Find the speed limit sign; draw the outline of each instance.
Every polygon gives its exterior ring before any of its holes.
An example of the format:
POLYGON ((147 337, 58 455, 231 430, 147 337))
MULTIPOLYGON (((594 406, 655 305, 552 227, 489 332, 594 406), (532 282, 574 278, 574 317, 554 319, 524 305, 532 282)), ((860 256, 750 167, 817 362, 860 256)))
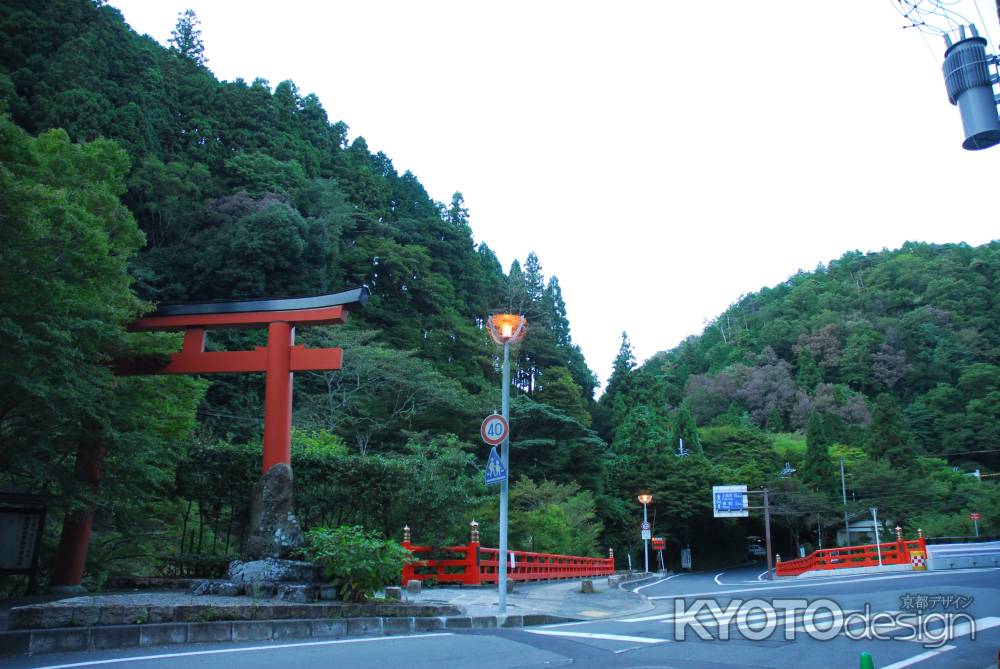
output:
POLYGON ((481 436, 484 442, 490 445, 495 446, 499 445, 507 438, 509 431, 509 425, 506 419, 502 415, 494 414, 486 417, 481 426, 481 436))

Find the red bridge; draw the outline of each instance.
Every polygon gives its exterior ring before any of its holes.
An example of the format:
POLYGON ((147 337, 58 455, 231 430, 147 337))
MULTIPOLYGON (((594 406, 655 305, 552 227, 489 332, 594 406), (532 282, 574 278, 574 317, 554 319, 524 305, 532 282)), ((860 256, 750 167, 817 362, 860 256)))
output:
MULTIPOLYGON (((402 573, 402 584, 415 580, 433 579, 440 583, 456 583, 464 585, 479 585, 497 582, 499 562, 498 549, 481 547, 479 541, 478 524, 473 521, 470 542, 465 545, 442 547, 416 546, 411 543, 410 528, 405 526, 402 545, 416 556, 424 555, 428 557, 405 566, 402 573)), ((606 576, 614 575, 614 561, 613 552, 609 550, 609 558, 582 557, 522 551, 508 551, 513 557, 514 566, 508 570, 508 580, 521 582, 606 576)))

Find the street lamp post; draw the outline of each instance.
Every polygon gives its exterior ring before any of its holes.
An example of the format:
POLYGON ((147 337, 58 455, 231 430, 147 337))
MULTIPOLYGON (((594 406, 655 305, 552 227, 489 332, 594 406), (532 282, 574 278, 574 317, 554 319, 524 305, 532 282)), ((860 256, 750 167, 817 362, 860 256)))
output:
MULTIPOLYGON (((648 526, 647 511, 647 507, 652 499, 652 495, 647 493, 638 495, 639 502, 643 504, 643 528, 648 526)), ((647 537, 648 535, 647 531, 643 529, 644 554, 645 554, 645 573, 649 573, 648 564, 649 541, 647 537)))
MULTIPOLYGON (((521 341, 526 333, 527 319, 522 315, 498 313, 491 316, 488 320, 488 327, 491 338, 503 348, 502 383, 502 416, 509 423, 510 362, 509 357, 510 346, 521 341)), ((501 461, 507 477, 501 481, 500 502, 500 528, 498 558, 498 575, 499 613, 504 615, 506 610, 508 555, 508 483, 510 475, 509 456, 510 445, 509 434, 501 444, 501 461)))

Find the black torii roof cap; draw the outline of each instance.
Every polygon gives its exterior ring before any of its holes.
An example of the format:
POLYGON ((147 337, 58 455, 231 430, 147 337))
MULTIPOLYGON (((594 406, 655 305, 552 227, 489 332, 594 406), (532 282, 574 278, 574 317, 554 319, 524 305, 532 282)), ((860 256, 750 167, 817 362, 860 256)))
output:
POLYGON ((163 303, 150 316, 177 316, 234 313, 285 311, 312 309, 336 306, 355 307, 362 307, 367 304, 371 291, 365 284, 359 287, 331 294, 286 298, 266 298, 229 301, 216 301, 200 303, 163 303))

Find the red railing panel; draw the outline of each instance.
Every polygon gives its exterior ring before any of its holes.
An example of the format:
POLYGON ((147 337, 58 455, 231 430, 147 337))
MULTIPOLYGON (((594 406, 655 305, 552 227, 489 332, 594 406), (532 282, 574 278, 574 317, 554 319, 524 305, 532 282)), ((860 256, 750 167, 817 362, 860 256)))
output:
POLYGON ((919 538, 915 540, 894 541, 885 543, 824 549, 818 550, 803 558, 779 562, 776 566, 776 576, 793 576, 813 570, 827 570, 874 566, 879 566, 879 550, 881 550, 881 565, 910 564, 910 551, 919 550, 926 550, 925 539, 919 538))
MULTIPOLYGON (((422 580, 432 577, 443 583, 447 582, 474 585, 497 582, 500 568, 498 549, 482 547, 474 542, 466 546, 455 546, 438 549, 425 546, 414 546, 404 541, 402 545, 417 556, 435 551, 462 554, 461 559, 423 559, 404 567, 401 580, 404 584, 413 579, 422 580), (448 567, 454 571, 447 572, 448 567)), ((614 575, 614 558, 597 558, 518 551, 509 551, 514 557, 514 569, 508 569, 508 579, 523 582, 614 575)))

